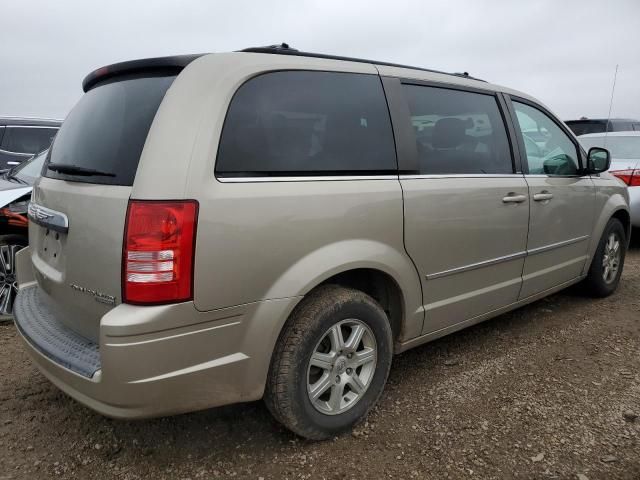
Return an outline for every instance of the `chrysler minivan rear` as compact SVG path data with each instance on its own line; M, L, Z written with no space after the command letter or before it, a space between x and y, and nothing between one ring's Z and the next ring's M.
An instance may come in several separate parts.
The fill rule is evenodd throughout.
M134 193L134 183L145 144L159 109L178 75L196 56L122 63L93 73L84 82L86 93L70 113L52 147L30 205L30 247L19 255L20 287L15 306L16 325L44 373L59 387L100 412L116 417L139 417L172 413L260 397L263 387L245 372L249 349L240 346L247 337L242 320L257 310L257 305L245 305L209 312L198 311L193 302L194 261L199 207L197 200L174 194L182 187L174 170L189 171L189 151L184 151L169 164L151 160L148 167L154 174L145 181L155 185L152 199ZM288 302L276 302L261 309L280 308ZM172 192L169 181L177 185Z

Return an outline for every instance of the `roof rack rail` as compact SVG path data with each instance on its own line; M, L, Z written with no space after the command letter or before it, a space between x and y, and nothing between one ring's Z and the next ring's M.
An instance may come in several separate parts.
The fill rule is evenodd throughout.
M327 59L364 63L368 63L376 65L405 68L453 76L479 81L485 82L487 81L473 77L467 72L459 73L453 73L418 67L359 58L332 55L309 52L301 51L291 47L288 43L284 43L258 47L251 47L240 50L241 52L260 53L298 56Z

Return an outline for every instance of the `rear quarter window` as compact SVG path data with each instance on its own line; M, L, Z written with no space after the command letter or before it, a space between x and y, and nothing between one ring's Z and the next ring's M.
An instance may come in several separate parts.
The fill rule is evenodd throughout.
M230 105L222 132L216 163L216 175L223 177L243 177L256 176L377 174L396 171L395 149L389 115L380 79L377 75L302 71L283 71L264 74L250 80L238 89Z
M63 124L52 146L47 164L52 163L58 165L73 166L88 170L96 170L109 175L75 175L44 169L46 177L89 183L132 186L134 180L141 153L154 117L167 90L176 76L141 76L115 79L96 86L87 92L73 109Z

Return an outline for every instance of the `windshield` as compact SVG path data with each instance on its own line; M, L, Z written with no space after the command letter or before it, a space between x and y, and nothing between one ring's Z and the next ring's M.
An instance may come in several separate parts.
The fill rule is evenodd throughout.
M174 76L145 76L119 78L96 86L87 92L68 115L54 141L48 163L53 165L43 173L47 177L80 182L132 186L140 158L152 121L167 90L175 78Z
M35 155L14 168L9 174L10 175L32 186L36 179L40 176L42 168L48 152L48 150L47 150Z
M604 136L600 136L596 137L579 137L579 141L587 151L592 147L601 147L609 150L613 159L640 159L640 136L610 136L606 137L606 145Z

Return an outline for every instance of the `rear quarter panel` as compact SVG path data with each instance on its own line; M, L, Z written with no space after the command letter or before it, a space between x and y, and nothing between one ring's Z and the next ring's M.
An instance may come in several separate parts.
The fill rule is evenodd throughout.
M419 280L416 271L403 249L403 226L402 195L397 179L377 180L289 182L212 183L201 197L195 280L195 302L198 309L205 310L264 299L274 299L303 295L332 275L355 268L374 268L387 273L394 278L404 293L408 320L414 315L416 320L407 322L408 335L418 335L421 327L421 297Z

